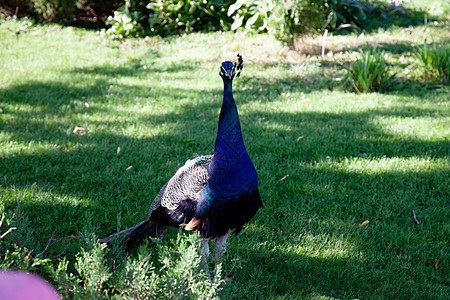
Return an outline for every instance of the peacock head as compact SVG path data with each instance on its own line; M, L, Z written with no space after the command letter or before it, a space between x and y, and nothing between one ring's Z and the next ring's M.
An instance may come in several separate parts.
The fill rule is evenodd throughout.
M221 76L223 80L233 80L233 79L236 74L236 69L237 71L237 77L241 76L240 75L240 71L242 70L243 66L243 61L242 57L239 53L237 56L238 56L237 60L233 62L230 61L226 61L221 64L220 71L219 75Z
M233 63L229 61L224 61L226 62L223 62L220 68L220 72L219 74L222 78L224 80L233 80L233 79L235 75L235 67Z

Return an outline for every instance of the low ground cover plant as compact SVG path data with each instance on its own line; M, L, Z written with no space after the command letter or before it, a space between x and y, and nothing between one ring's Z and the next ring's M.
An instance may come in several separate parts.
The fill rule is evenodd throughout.
M391 72L385 57L385 53L375 47L371 49L368 45L365 50L360 50L360 54L361 58L357 60L347 69L347 77L346 79L350 88L358 93L377 92L385 92L395 84L396 74Z
M414 55L419 61L419 66L425 79L438 79L448 84L450 73L450 43L438 44L434 44L430 45L425 41L422 46L419 47L415 50Z

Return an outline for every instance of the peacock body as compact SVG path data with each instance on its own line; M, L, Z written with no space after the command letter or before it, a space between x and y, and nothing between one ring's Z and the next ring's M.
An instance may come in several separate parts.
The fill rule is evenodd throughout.
M248 154L243 141L237 108L233 97L232 84L236 70L243 67L228 61L221 64L220 75L223 80L224 88L223 101L219 118L218 131L213 155L199 156L187 161L183 166L179 168L171 178L161 189L151 205L148 219L133 227L100 240L102 242L109 242L117 236L123 237L125 242L142 241L148 237L162 239L164 229L170 226L185 226L186 230L197 230L203 239L203 252L204 256L209 253L208 242L209 238L216 238L216 258L218 259L230 230L238 234L246 223L251 220L262 205L258 187L258 179L256 171Z

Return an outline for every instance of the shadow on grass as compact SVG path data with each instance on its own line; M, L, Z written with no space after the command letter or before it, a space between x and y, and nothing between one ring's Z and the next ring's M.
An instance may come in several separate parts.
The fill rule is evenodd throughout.
M442 206L448 193L440 183L447 173L440 170L421 172L411 170L389 171L372 176L339 170L335 166L317 167L328 160L339 163L348 158L385 158L414 159L418 157L448 159L449 144L442 140L432 141L400 136L387 132L375 122L374 118L401 118L432 117L440 115L439 109L418 109L400 105L392 108L377 108L350 113L304 112L300 114L276 111L256 112L239 107L246 145L259 174L265 207L251 222L263 228L260 233L248 228L230 246L230 253L237 253L247 262L242 273L234 274L237 283L246 276L257 278L248 289L235 284L226 287L237 295L252 296L268 293L287 297L297 295L298 290L306 296L315 294L335 297L370 296L393 269L378 266L392 263L396 255L402 255L402 245L417 242L420 252L428 240L437 241L443 237L421 227L417 233L411 226L410 210L419 207L422 219L432 218L434 211L430 208ZM58 236L77 235L86 225L87 219L95 225L98 235L103 236L115 232L119 218L124 228L133 225L145 218L153 197L179 166L194 153L207 154L212 152L216 130L220 101L179 104L178 112L141 114L124 123L118 120L97 118L87 120L88 132L83 136L76 136L70 132L78 115L93 114L120 116L114 101L133 100L136 94L162 102L167 98L178 100L199 98L207 99L214 95L221 95L221 89L199 91L180 88L156 88L146 89L123 85L118 86L119 92L113 100L104 99L109 77L134 75L132 67L122 67L99 67L93 71L106 76L89 87L77 88L69 85L32 83L0 91L0 95L18 107L14 110L4 110L0 129L8 138L7 144L34 142L29 148L15 149L3 154L0 163L1 188L10 191L12 184L16 185L23 213L28 215L38 243L44 245L56 229ZM369 218L379 225L365 234L350 233L350 240L355 246L356 257L317 258L311 253L304 255L281 251L276 245L302 245L302 234L334 236L347 235L350 227ZM239 82L241 88L253 85L264 88L235 90L237 105L260 101L277 101L287 85L290 90L308 92L321 89L325 86L312 86L310 90L298 84L299 78L257 79ZM112 103L93 110L83 107L82 97ZM136 125L141 134L111 133L111 129L126 128ZM440 246L432 246L429 257L441 259ZM274 245L274 249L253 250L256 244L266 242ZM51 249L53 255L61 253L64 244ZM150 131L159 126L168 126L163 133ZM429 222L435 231L441 217ZM432 275L424 272L420 280L433 279ZM380 238L379 248L371 248L376 238ZM173 66L173 72L187 69L183 66ZM9 199L8 207L15 207L18 203ZM334 248L325 240L322 247ZM28 110L21 110L20 105L32 107ZM145 74L159 71L150 68ZM197 143L185 142L193 137ZM384 232L384 236L378 237L376 232ZM117 147L121 147L121 154L117 155ZM305 138L296 142L300 134ZM246 241L247 248L239 248ZM200 112L204 114L204 118L197 117ZM413 267L404 272L414 272ZM288 173L288 179L280 181ZM310 76L304 79L314 81Z
M300 299L324 296L340 299L350 295L364 295L366 291L373 290L373 282L369 271L361 272L349 272L350 269L358 267L364 270L364 262L360 260L351 258L333 258L327 259L305 255L300 255L293 253L274 252L266 254L256 250L239 249L241 253L245 253L252 262L248 262L257 272L242 270L242 274L235 273L231 276L236 276L236 280L247 277L253 278L252 285L242 286L229 285L225 287L229 299L264 299L267 294L282 299Z
M102 76L113 77L129 76L138 77L142 75L147 75L153 73L176 73L184 71L192 71L198 68L201 64L201 62L193 60L186 61L169 64L165 66L155 66L154 61L160 56L155 54L144 58L146 59L135 59L125 66L99 66L92 68L77 68L72 71L75 74L79 73L90 74L97 74Z

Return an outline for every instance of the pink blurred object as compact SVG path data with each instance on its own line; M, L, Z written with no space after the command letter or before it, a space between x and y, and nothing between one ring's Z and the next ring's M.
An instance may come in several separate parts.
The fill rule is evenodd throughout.
M37 275L32 274L19 271L0 271L0 300L60 300L62 299L54 287Z

